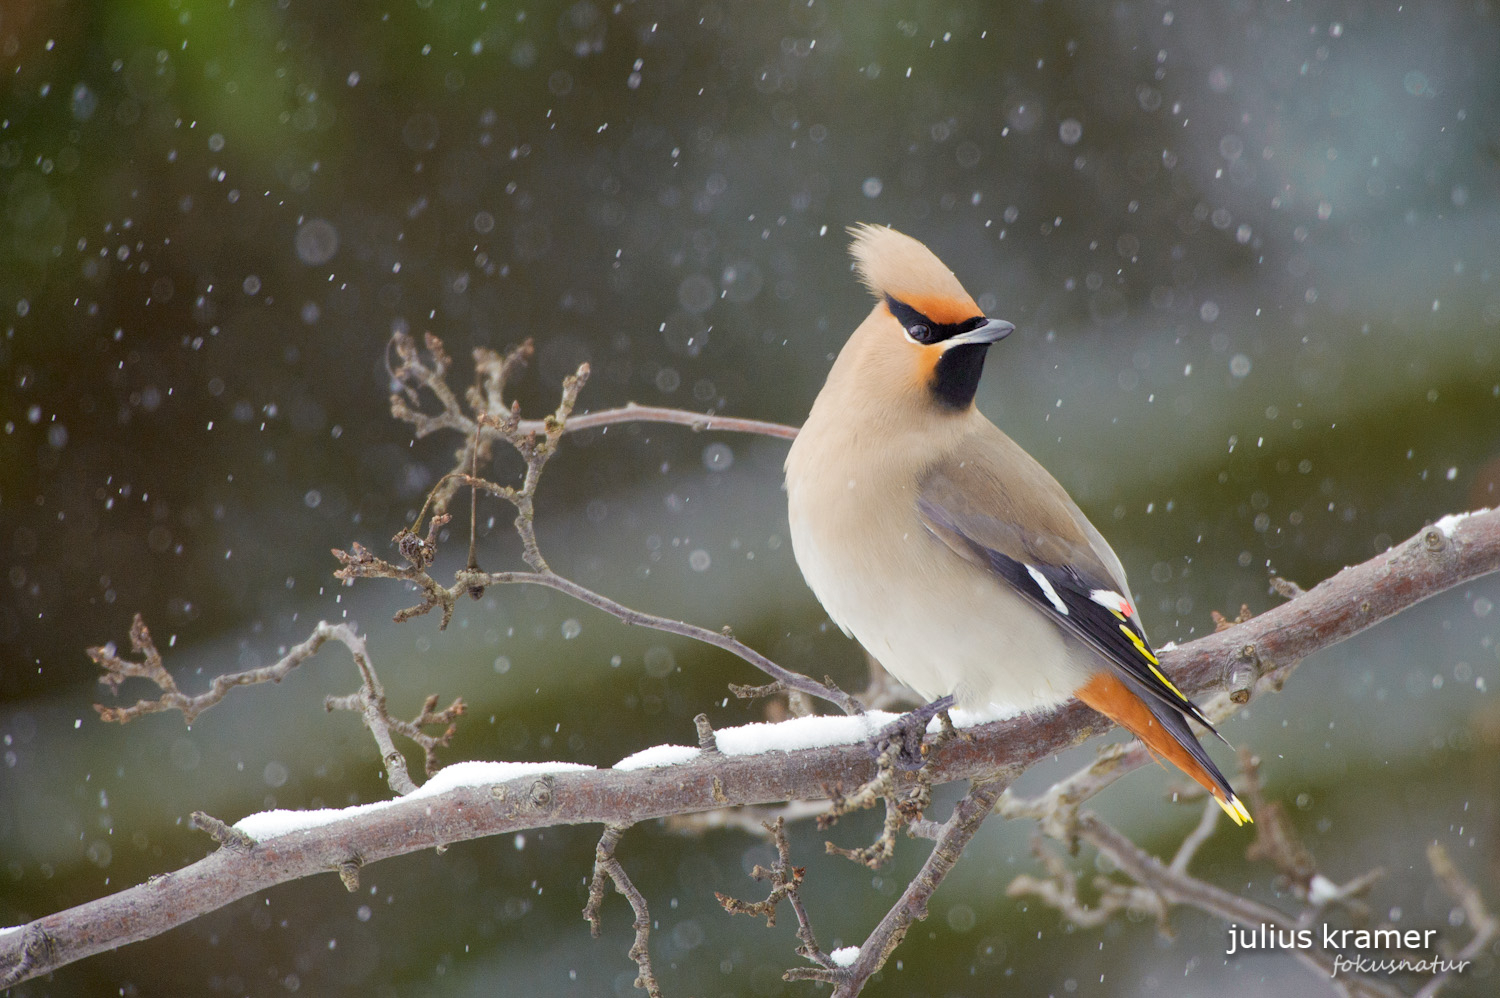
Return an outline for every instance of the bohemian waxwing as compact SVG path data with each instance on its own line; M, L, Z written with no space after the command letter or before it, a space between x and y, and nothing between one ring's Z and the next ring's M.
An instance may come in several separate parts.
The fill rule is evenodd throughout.
M1073 696L1122 725L1208 790L1237 824L1251 817L1186 723L1189 717L1213 732L1211 722L1162 672L1139 620L1120 560L1054 477L975 408L974 398L988 348L1015 328L1008 322L987 318L951 272L921 243L888 227L861 226L851 230L856 270L878 303L841 350L785 463L791 539L797 563L830 617L896 677L930 701L952 695L959 706L977 708L991 704L1026 710L1055 706Z

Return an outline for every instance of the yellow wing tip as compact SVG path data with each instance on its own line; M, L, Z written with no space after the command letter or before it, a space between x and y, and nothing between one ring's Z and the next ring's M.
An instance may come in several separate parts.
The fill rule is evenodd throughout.
M1187 697L1171 682L1161 670L1154 665L1150 667L1154 676L1160 680L1171 692L1184 702L1191 703Z
M1215 800L1221 808L1239 827L1247 823L1253 823L1253 819L1248 810L1237 796L1232 795L1227 799L1215 796Z
M1160 661L1157 657L1146 645L1143 638L1126 624L1122 623L1118 627L1134 645L1142 656L1154 666L1160 665ZM1156 675L1170 686L1172 686L1158 670L1153 669ZM1174 686L1173 691L1177 692Z

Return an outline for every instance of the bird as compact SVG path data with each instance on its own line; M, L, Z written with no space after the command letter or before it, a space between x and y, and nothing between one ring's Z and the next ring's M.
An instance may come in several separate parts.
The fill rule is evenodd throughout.
M1011 322L987 317L950 270L923 243L888 226L859 225L849 229L854 269L877 302L840 350L787 456L784 467L791 543L797 565L830 618L899 680L936 706L1045 710L1075 697L1136 735L1157 759L1170 762L1207 790L1237 825L1251 820L1250 812L1194 735L1189 719L1218 735L1211 721L1168 677L1148 640L1120 559L1056 479L980 411L974 400L989 349L1015 329Z

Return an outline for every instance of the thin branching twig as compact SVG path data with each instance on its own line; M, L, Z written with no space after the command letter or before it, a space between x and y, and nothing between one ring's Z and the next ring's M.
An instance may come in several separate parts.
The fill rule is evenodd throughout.
M401 567L377 557L359 544L334 552L342 567L334 574L348 585L358 578L392 578L410 582L422 592L421 602L398 613L396 620L408 620L439 608L442 628L447 628L459 596L480 594L489 586L520 583L540 585L560 591L625 622L695 639L732 653L771 676L780 687L820 698L848 713L861 713L862 704L827 679L822 683L782 667L735 638L727 629L717 631L630 608L552 571L541 551L535 531L535 494L548 461L556 453L562 436L581 419L572 414L590 372L587 363L565 379L557 409L542 420L521 420L515 403L507 405L504 394L508 381L522 369L533 351L529 341L503 357L484 348L474 352L479 385L470 390L468 401L475 415L467 416L444 378L450 362L438 337L427 335L427 360L409 336L397 334L392 349L401 362L390 371L400 390L391 397L394 416L413 425L418 437L447 428L464 434L465 444L455 453L456 467L435 485L415 522L392 539L407 563ZM457 489L465 485L510 503L516 510L514 525L522 545L522 557L529 571L479 572L473 557L446 587L427 572L436 552L437 526ZM490 459L494 442L509 444L526 462L520 486L503 485L475 475L473 469ZM624 422L636 416L697 426L699 422L668 416L678 411L634 406L613 410L608 422ZM747 432L771 432L776 425L696 416L704 428L738 429ZM431 390L443 407L438 415L425 415L419 405L419 389ZM418 539L424 516L432 516L425 539ZM590 425L608 425L596 418Z
M836 965L818 944L800 892L805 876L805 868L793 866L790 859L790 845L786 835L784 817L763 825L777 849L777 859L770 869L757 864L750 873L753 880L770 882L771 889L765 901L747 902L716 891L715 896L726 912L765 918L767 927L774 927L779 905L784 900L790 905L798 922L797 937L801 943L795 953L822 968L831 968Z
M1079 836L1108 857L1122 873L1159 896L1169 905L1185 905L1217 916L1235 924L1250 926L1263 924L1290 931L1305 926L1301 921L1278 910L1238 896L1185 873L1175 872L1090 811L1078 817ZM1372 978L1344 972L1338 978L1350 994L1372 998L1399 998L1401 991ZM1333 978L1333 955L1319 948L1296 949L1286 951L1323 980Z
M891 956L1010 781L1036 760L1104 729L1101 719L1075 704L1054 712L987 725L975 740L929 761L922 771L931 782L970 778L973 786L941 825L922 816L929 782L915 792L874 772L863 747L832 746L787 753L787 761L726 756L700 731L706 749L664 781L640 772L591 771L543 777L524 786L466 787L341 819L333 830L309 829L277 838L275 868L264 863L261 848L221 850L175 874L28 924L22 932L0 934L0 987L32 977L102 949L147 937L273 883L332 869L353 884L360 866L394 855L503 831L585 821L604 821L586 915L596 925L607 876L632 903L637 933L632 951L644 988L657 988L645 944L650 923L646 904L613 854L622 830L637 821L733 806L818 799L851 774L868 781L844 802L887 803L886 839L904 822L910 833L935 840L925 864L847 966L838 966L816 946L795 890L800 884L777 827L781 899L793 900L813 966L788 970L787 978L831 982L835 996L854 996ZM771 675L775 690L819 696L852 714L861 704L838 688L781 668L736 640L728 630L714 631L633 610L552 572L536 543L534 495L543 469L567 432L645 420L790 438L796 430L767 423L635 406L576 416L572 412L589 371L586 365L565 382L558 409L541 420L523 420L504 390L533 352L529 342L506 354L475 351L475 382L461 401L446 382L452 363L438 338L427 334L424 353L409 336L391 343L392 411L420 437L446 429L462 437L452 471L439 480L412 525L392 538L405 566L383 561L357 543L338 555L340 579L395 578L415 584L423 601L396 616L403 621L440 608L445 627L460 595L478 596L491 584L530 583L557 589L628 622L688 636L732 652ZM1189 695L1223 691L1205 703L1211 717L1223 717L1260 692L1279 689L1301 659L1441 590L1500 567L1500 519L1490 513L1426 529L1419 536L1306 592L1283 586L1291 603L1252 621L1244 609L1233 624L1216 613L1217 632L1163 656L1163 666ZM1088 841L1133 880L1141 910L1184 904L1232 916L1278 914L1192 878L1186 868L1212 827L1205 817L1168 865L1154 859L1077 804L1150 757L1135 745L1099 761L1036 801L1007 801L1007 813L1033 813L1056 838ZM157 681L165 693L107 720L176 708L191 718L238 685L277 680L307 656L216 681L214 691L194 698L180 694L141 624L140 663L126 662L111 649L96 649L110 686L136 675ZM474 515L480 492L513 505L527 571L483 572L473 547ZM447 587L429 575L453 497L466 485L471 491L470 558ZM359 695L330 703L375 715L383 755L394 730L452 721L461 704L439 712L432 697L413 723L390 719L371 669ZM1474 889L1448 865L1433 857L1434 874L1462 905L1476 935L1464 952L1484 950L1499 931ZM518 485L484 479L498 441L512 447L526 463ZM1075 884L1064 880L1059 856L1045 860L1080 911ZM1357 879L1320 897L1352 897L1368 882ZM427 736L428 767L446 736ZM439 412L423 412L423 391L438 399Z
M644 897L629 878L616 855L616 848L627 826L607 825L596 846L596 857L586 905L583 911L584 918L590 923L591 934L597 939L600 933L601 910L606 890L605 880L612 882L617 892L628 899L633 911L635 936L628 955L637 963L638 975L634 983L635 987L646 990L650 998L662 998L662 992L650 959L649 944L651 921L648 907Z
M351 814L335 823L276 838L274 864L263 860L261 846L244 855L223 849L163 876L31 921L20 931L0 934L0 986L10 986L105 950L155 936L270 886L342 868L357 853L365 866L395 856L480 837L585 821L619 825L734 806L828 799L830 786L874 775L866 746L849 744L750 757L704 753L662 778L662 770L593 770L560 774L538 793L534 776L519 776L497 786L461 787L422 799ZM1255 673L1240 686L1249 700L1279 687L1291 665L1440 592L1500 569L1500 513L1487 511L1432 528L1319 584L1297 599L1222 632L1207 635L1161 655L1163 669L1189 697L1225 689L1234 673L1247 664ZM1035 763L1108 728L1100 717L1077 703L971 728L972 740L951 743L934 761L934 783L1002 774L1011 779ZM882 951L903 917L889 912L880 936L867 941L859 958ZM952 817L938 834L938 842L955 843ZM1124 771L1134 767L1129 749L1115 765Z
M1460 907L1473 934L1469 942L1450 957L1448 963L1461 963L1475 960L1489 949L1500 937L1500 917L1488 909L1479 891L1456 867L1441 844L1434 842L1428 846L1427 857L1437 883ZM1454 971L1448 970L1432 978L1416 994L1413 998L1433 998L1454 980Z
M992 809L1004 785L1002 781L976 780L944 824L927 859L917 875L862 944L852 963L846 966L823 968L793 967L782 976L787 980L816 980L834 985L833 998L851 998L859 993L871 976L880 970L915 922L926 917L931 896L956 864L964 849Z
M218 704L234 688L280 681L331 640L342 643L350 652L362 679L360 690L343 697L327 697L325 708L356 711L378 745L391 789L402 796L416 789L402 753L396 748L391 732L406 737L423 749L428 776L438 768L436 749L447 745L454 732L453 723L465 710L461 697L441 711L435 710L438 698L434 693L414 720L406 721L393 717L388 711L385 692L371 661L365 638L349 623L318 622L311 635L272 664L216 677L207 692L192 696L182 693L166 667L142 617L136 614L131 630L132 648L142 659L134 661L120 657L112 646L89 648L88 655L105 670L99 681L117 693L121 684L132 677L152 681L164 692L155 700L142 699L127 707L94 706L103 721L124 724L143 715L172 710L180 711L189 725L204 711ZM441 724L447 727L441 735L428 735L422 727Z
M86 649L89 657L105 671L98 681L117 694L127 678L142 678L154 683L163 693L156 699L142 699L127 707L109 707L96 704L95 709L103 721L123 724L147 714L175 710L182 712L185 723L192 724L200 713L220 702L233 688L269 682L278 682L316 653L330 639L341 640L348 628L321 622L307 639L292 648L276 662L269 665L216 677L207 691L196 695L183 694L168 670L141 615L136 613L130 631L132 649L142 660L134 661L121 657L113 644Z
M1176 905L1187 906L1241 926L1269 925L1287 931L1309 928L1327 905L1337 902L1359 920L1368 910L1361 897L1384 872L1377 869L1360 875L1340 886L1318 872L1311 854L1276 806L1261 790L1257 765L1245 754L1241 784L1257 815L1258 837L1247 850L1250 858L1270 862L1307 905L1293 915L1234 895L1191 875L1188 866L1219 823L1217 803L1205 800L1203 817L1180 845L1170 863L1161 863L1092 812L1078 812L1079 795L1100 788L1098 771L1090 765L1037 798L1002 800L1002 813L1037 818L1040 830L1032 848L1048 876L1019 875L1008 888L1010 896L1034 896L1056 909L1071 923L1082 928L1098 927L1120 911L1155 917L1160 933L1170 936L1169 909ZM1437 881L1463 906L1475 936L1452 960L1471 960L1500 934L1500 921L1490 915L1477 890L1457 873L1439 846L1428 854ZM1336 954L1315 946L1286 951L1316 976L1332 980L1340 993L1357 998L1399 998L1402 992L1377 978L1341 967L1334 974ZM1061 840L1071 851L1079 841L1093 846L1130 880L1129 884L1104 876L1094 878L1095 900L1091 906L1080 899L1076 877L1063 856L1045 844L1043 835ZM1433 998L1452 977L1451 972L1434 977L1418 994Z

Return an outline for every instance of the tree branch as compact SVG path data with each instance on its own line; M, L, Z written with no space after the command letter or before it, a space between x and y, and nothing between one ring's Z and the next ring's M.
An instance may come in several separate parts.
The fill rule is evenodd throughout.
M1045 879L1022 874L1014 879L1006 892L1012 896L1034 895L1061 912L1072 924L1086 929L1104 924L1120 911L1153 915L1161 935L1170 936L1169 907L1185 904L1235 926L1273 926L1288 933L1309 929L1331 904L1341 905L1359 926L1368 922L1369 908L1362 897L1384 874L1383 868L1372 869L1339 886L1318 872L1311 853L1275 801L1267 800L1260 785L1258 762L1241 749L1242 783L1257 816L1255 839L1246 850L1247 859L1270 862L1292 888L1286 892L1303 903L1294 915L1239 897L1191 875L1187 867L1217 826L1220 810L1215 801L1207 800L1199 824L1186 836L1168 865L1154 858L1092 812L1076 813L1076 789L1090 785L1096 774L1089 766L1036 799L1003 801L1001 811L1039 818L1040 828L1032 849L1049 874ZM1490 914L1477 890L1457 870L1436 842L1427 851L1435 879L1462 907L1474 937L1449 963L1470 962L1500 934L1500 921ZM1400 998L1402 992L1372 976L1338 964L1336 954L1321 947L1296 946L1288 950L1293 957L1347 998ZM1045 844L1044 834L1059 839L1074 853L1080 840L1090 843L1133 883L1102 876L1093 879L1099 900L1090 908L1078 898L1077 877L1063 857ZM1434 998L1453 977L1452 970L1435 975L1418 993L1418 998ZM1055 792L1064 785L1073 791Z
M163 690L161 697L118 708L94 705L102 720L123 724L150 713L179 710L190 725L199 714L221 702L233 688L280 681L316 653L330 640L344 644L349 650L362 679L360 690L346 696L325 698L325 709L357 711L379 748L391 790L404 795L416 789L403 756L392 741L392 730L418 744L424 750L427 774L437 771L436 748L446 746L454 732L453 721L466 710L460 697L442 711L436 711L437 694L430 695L418 716L410 723L389 715L385 692L371 662L366 642L351 624L319 622L311 635L269 666L216 676L208 691L192 697L182 693L167 669L141 616L136 613L131 630L132 649L142 658L139 663L120 657L112 645L87 649L87 654L106 671L99 681L116 693L127 678L145 678ZM428 735L422 729L425 725L448 725L441 735Z
M785 833L785 818L779 816L775 822L764 822L763 829L771 835L779 857L770 870L757 864L751 872L752 878L759 881L769 881L772 887L766 900L750 904L716 891L716 898L728 913L764 917L767 927L774 927L778 906L782 900L788 901L798 922L797 938L801 941L796 953L823 968L832 968L834 963L818 944L800 893L805 873L804 868L793 866L790 859L790 845Z
M649 956L650 915L646 900L630 879L616 855L616 849L626 827L612 824L607 826L596 846L595 865L589 888L589 899L583 911L584 918L590 923L591 933L597 939L600 933L600 914L605 893L605 879L612 881L618 893L628 899L635 917L633 924L636 936L628 954L637 963L638 973L635 986L647 991L650 998L662 998L662 992Z
M390 348L401 362L389 371L400 390L391 397L392 415L413 425L418 438L445 427L465 434L454 469L435 485L413 525L398 532L392 540L407 563L403 568L379 558L359 544L332 552L343 566L334 574L348 585L361 578L391 578L407 581L423 591L423 601L396 614L399 622L441 609L440 629L447 628L459 596L478 598L490 585L529 583L556 589L631 624L686 636L727 650L765 672L786 688L827 700L847 713L862 713L862 704L827 679L824 684L781 667L735 638L727 628L719 632L629 608L553 572L541 553L534 527L534 497L547 461L556 453L561 437L571 429L643 420L786 437L795 435L795 429L761 421L697 415L679 410L633 405L575 418L572 413L590 372L586 363L564 381L557 410L541 420L522 420L514 402L507 407L503 394L509 380L524 367L534 350L529 340L503 357L483 347L473 351L478 384L467 393L473 419L464 413L444 376L451 362L437 336L426 335L426 361L409 335L396 334ZM481 572L476 562L472 539L467 566L456 573L453 585L444 587L426 571L436 555L437 529L448 520L448 504L463 483L508 502L518 511L514 523L529 571ZM495 441L502 441L517 451L527 464L520 487L490 482L474 474L480 460L488 461ZM443 411L434 417L419 410L419 388L433 392ZM425 541L418 536L422 519L432 513Z
M671 408L647 406L629 402L626 406L573 416L568 424L565 432L576 432L623 423L640 422L653 422L687 426L696 432L711 431L735 432L789 439L794 439L798 431L797 427L761 420L727 417L710 413L702 414ZM536 432L541 421L522 420L518 428L523 432Z
M317 827L288 833L243 853L224 849L148 883L35 920L22 930L0 934L0 986L8 986L98 952L150 937L275 884L341 868L355 854L366 863L478 837L563 824L598 823L621 825L735 805L828 799L830 786L867 782L876 772L864 743L759 755L703 754L690 763L661 769L561 771L542 780L526 775L490 785L463 786L419 799L403 799ZM1439 592L1500 568L1500 510L1445 521L1361 565L1346 569L1298 598L1243 623L1162 654L1164 668L1190 696L1225 688L1225 680L1251 670L1244 686L1229 691L1253 696L1279 687L1298 661ZM970 728L971 738L952 740L930 764L932 780L989 779L979 797L972 790L964 814L971 816L984 800L1034 763L1109 728L1108 722L1077 702L1053 710ZM926 899L911 887L904 900L860 953L878 965ZM968 817L945 823L934 858L968 828ZM924 876L940 879L946 868L924 865Z
M1080 836L1110 858L1121 871L1144 887L1160 896L1166 904L1183 904L1214 914L1241 925L1267 924L1291 931L1302 927L1297 920L1278 910L1238 896L1174 870L1148 854L1124 835L1089 811L1078 818ZM1345 974L1342 978L1350 993L1371 998L1403 998L1400 990L1371 978ZM1334 978L1332 956L1321 949L1297 949L1286 951L1325 980Z
M870 977L880 970L916 920L926 919L931 896L957 862L963 851L993 807L1008 780L1003 779L977 780L958 804L938 835L934 847L918 874L908 885L900 897L861 946L852 964L835 969L794 968L783 975L786 980L818 980L834 984L833 998L850 998L858 994Z
M142 660L136 662L120 657L113 643L87 649L88 656L105 671L98 681L116 693L128 678L145 678L164 691L156 700L139 700L129 707L107 707L96 704L95 709L103 721L123 724L147 714L172 710L181 711L187 724L192 724L199 714L220 702L235 687L279 681L316 653L330 639L344 641L354 633L349 628L320 622L308 639L293 647L277 662L261 667L216 677L207 692L193 696L182 693L168 670L141 615L135 614L130 631L132 649Z
M1500 938L1500 918L1488 910L1478 890L1459 872L1440 843L1435 842L1428 845L1427 856L1435 878L1444 891L1459 904L1473 933L1471 941L1450 958L1450 962L1475 960ZM1416 994L1415 998L1434 998L1455 977L1451 970L1435 976Z

